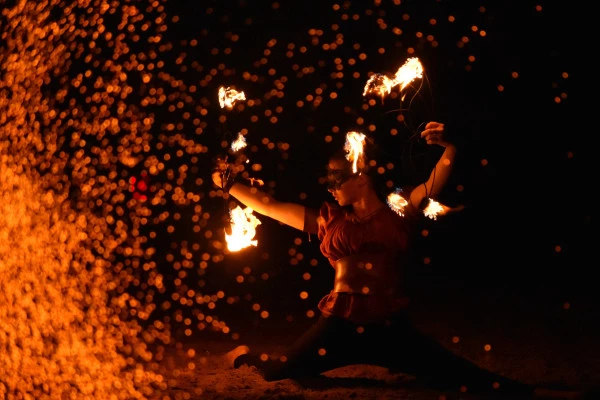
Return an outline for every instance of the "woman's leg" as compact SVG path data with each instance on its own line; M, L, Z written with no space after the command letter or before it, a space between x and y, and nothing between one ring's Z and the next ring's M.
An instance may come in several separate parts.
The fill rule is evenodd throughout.
M319 375L321 373L335 368L354 363L360 359L360 352L361 346L356 342L360 335L357 332L357 326L340 318L321 316L316 323L312 326L301 336L278 358L261 359L261 355L251 351L236 358L233 364L236 368L244 364L256 366L267 381L291 378L299 378Z
M385 334L394 344L385 352L381 353L384 357L384 362L393 370L398 370L424 379L433 386L443 389L459 389L463 388L470 393L492 392L501 393L512 393L520 395L529 395L532 391L532 386L494 373L479 366L465 358L460 357L442 345L437 341L421 332L404 316L396 317Z

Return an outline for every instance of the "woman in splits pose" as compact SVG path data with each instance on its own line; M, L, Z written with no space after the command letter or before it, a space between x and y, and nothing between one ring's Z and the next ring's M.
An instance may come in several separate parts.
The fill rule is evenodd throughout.
M256 212L298 229L318 236L321 251L336 271L332 290L317 304L321 314L316 322L305 332L279 357L266 359L246 346L239 346L228 353L228 358L236 368L244 364L255 367L267 381L313 377L329 370L351 364L368 364L386 367L392 371L406 373L424 380L426 384L444 390L458 390L472 392L508 392L514 394L528 394L532 392L530 386L490 372L451 352L436 341L420 332L410 321L405 313L408 301L404 288L405 283L403 275L416 226L424 214L423 207L429 198L435 198L444 187L452 171L457 151L456 146L447 140L444 123L428 122L419 136L429 145L442 146L444 150L431 172L427 180L405 193L406 203L401 213L392 209L378 191L368 162L359 163L355 173L352 162L342 154L330 158L327 171L328 189L335 201L323 203L320 209L311 209L299 204L278 201L259 189L239 183L228 183L219 169L212 174L213 183Z

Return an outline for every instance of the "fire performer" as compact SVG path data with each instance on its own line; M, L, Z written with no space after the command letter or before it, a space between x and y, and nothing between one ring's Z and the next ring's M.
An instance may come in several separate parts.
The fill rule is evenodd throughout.
M409 320L406 313L408 301L404 288L403 274L416 224L423 215L422 208L427 199L437 196L446 184L453 168L457 148L446 136L444 123L428 122L420 135L429 145L443 146L444 150L426 181L406 194L407 203L401 215L393 211L376 190L374 171L364 159L352 160L342 155L331 158L328 165L328 191L333 195L335 202L326 202L316 211L302 205L278 201L257 188L238 183L222 182L223 175L217 171L212 176L215 185L226 190L239 201L259 213L298 229L318 236L322 253L336 270L333 288L318 304L321 314L318 320L286 350L281 357L265 359L246 346L239 346L228 353L227 357L236 368L245 364L256 367L267 381L313 377L332 369L351 364L368 364L386 367L393 371L411 374L438 388L451 390L465 388L470 392L530 391L528 386L486 370L456 355L431 338L420 332Z

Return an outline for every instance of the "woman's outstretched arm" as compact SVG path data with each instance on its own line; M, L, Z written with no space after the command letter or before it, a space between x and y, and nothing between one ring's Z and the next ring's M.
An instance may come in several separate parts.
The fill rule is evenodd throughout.
M300 230L305 230L305 223L306 213L311 216L308 221L312 221L313 212L307 210L305 206L290 202L281 202L256 187L247 186L239 183L234 183L229 189L229 194L245 205L258 213ZM212 174L213 183L218 187L223 187L222 177L220 172L216 172Z
M282 202L277 200L268 194L255 187L247 186L236 182L230 189L229 193L245 205L251 208L257 212L297 229L303 230L304 226L304 221L306 208L302 205L289 202Z

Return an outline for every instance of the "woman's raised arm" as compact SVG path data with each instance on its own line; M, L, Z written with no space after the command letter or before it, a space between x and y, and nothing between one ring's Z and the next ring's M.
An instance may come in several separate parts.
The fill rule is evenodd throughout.
M428 122L420 136L425 139L428 144L436 144L444 147L445 150L432 170L427 181L415 187L410 195L410 202L415 208L420 208L424 199L436 197L442 190L445 186L453 169L457 149L453 143L446 141L445 134L445 127L443 123L433 122Z

